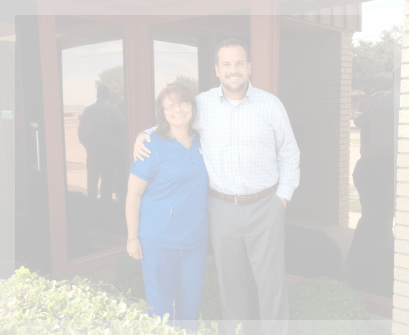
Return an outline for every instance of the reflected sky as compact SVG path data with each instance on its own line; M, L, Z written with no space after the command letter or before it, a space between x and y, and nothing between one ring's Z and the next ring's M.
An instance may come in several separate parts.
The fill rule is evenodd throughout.
M105 70L119 65L123 65L123 51L122 40L114 41L82 46L64 50L62 54L63 66L63 84L64 88L63 92L64 105L89 105L95 102L96 98L95 80L99 79L98 74ZM155 90L157 93L168 83L173 82L179 74L197 79L198 75L197 48L192 46L158 41L154 41Z

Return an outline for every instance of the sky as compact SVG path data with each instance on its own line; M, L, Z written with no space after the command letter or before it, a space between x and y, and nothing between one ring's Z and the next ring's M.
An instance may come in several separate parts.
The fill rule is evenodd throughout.
M95 102L96 96L95 81L99 79L98 75L104 70L123 64L123 55L122 40L83 46L69 49L63 51L63 95L64 105L89 105ZM198 69L197 48L191 46L166 42L154 41L155 92L156 96L165 85L174 81L178 75L182 75L198 79Z
M63 95L64 105L89 105L95 102L96 98L95 80L99 79L98 74L106 69L123 64L123 53L122 40L83 46L69 49L63 51ZM156 95L166 84L174 81L179 74L198 79L197 68L198 64L196 47L158 41L154 41L155 91ZM384 30L390 28L395 24L403 24L403 5L405 0L376 0L362 4L362 32L355 33L352 42L356 43L360 40L369 40L376 41Z
M354 34L353 39L354 43L360 40L372 41L376 41L384 30L391 28L394 25L398 25L403 23L403 7L405 0L377 0L368 2L362 4L362 32L358 32Z

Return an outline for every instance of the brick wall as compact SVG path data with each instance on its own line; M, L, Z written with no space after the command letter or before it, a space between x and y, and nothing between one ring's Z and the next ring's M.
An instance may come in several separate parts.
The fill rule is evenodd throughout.
M28 197L26 169L26 165L25 161L24 150L23 113L21 102L20 75L17 64L17 56L16 59L16 85L15 122L15 152L16 167L15 190L16 192L15 197L16 215L24 216L28 216Z
M351 110L351 79L352 57L351 32L330 31L299 34L289 34L282 37L280 60L280 82L279 95L287 110L301 151L301 181L292 201L289 206L287 214L289 219L309 221L313 224L348 224L349 202L349 122Z
M405 335L409 334L409 0L406 0L404 11L406 16L404 24L404 32L402 58L402 70L401 95L398 130L397 180L396 211L395 244L394 296L393 299L394 306L392 331L394 335Z

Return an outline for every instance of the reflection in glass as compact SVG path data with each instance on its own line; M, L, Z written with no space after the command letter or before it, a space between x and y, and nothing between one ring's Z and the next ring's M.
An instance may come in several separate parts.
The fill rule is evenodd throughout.
M118 40L66 49L62 53L62 69L64 116L66 170L67 191L66 198L68 253L70 259L115 247L115 235L125 233L124 203L126 195L126 144L122 41Z
M154 57L155 79L155 98L167 84L175 82L185 85L190 88L196 96L198 93L198 61L197 46L159 41L155 40L154 43Z

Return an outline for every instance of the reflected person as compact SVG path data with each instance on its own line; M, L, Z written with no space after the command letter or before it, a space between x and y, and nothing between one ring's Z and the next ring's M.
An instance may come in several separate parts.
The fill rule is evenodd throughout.
M391 91L375 97L364 112L354 120L355 125L361 129L361 147L360 151L361 157L357 162L353 174L354 183L358 191L362 208L362 214L357 226L351 251L354 252L355 243L362 243L364 239L388 243L393 243L392 227L394 214L394 93L392 89Z
M97 200L99 178L101 178L100 198L104 201L108 201L112 200L113 183L115 163L115 153L120 142L119 138L123 132L123 116L118 112L114 106L110 105L107 101L109 97L110 91L108 87L104 85L100 85L97 90L97 100L93 105L86 107L81 117L78 129L78 135L80 143L86 148L87 154L86 162L87 170L87 190L88 198L93 201Z

